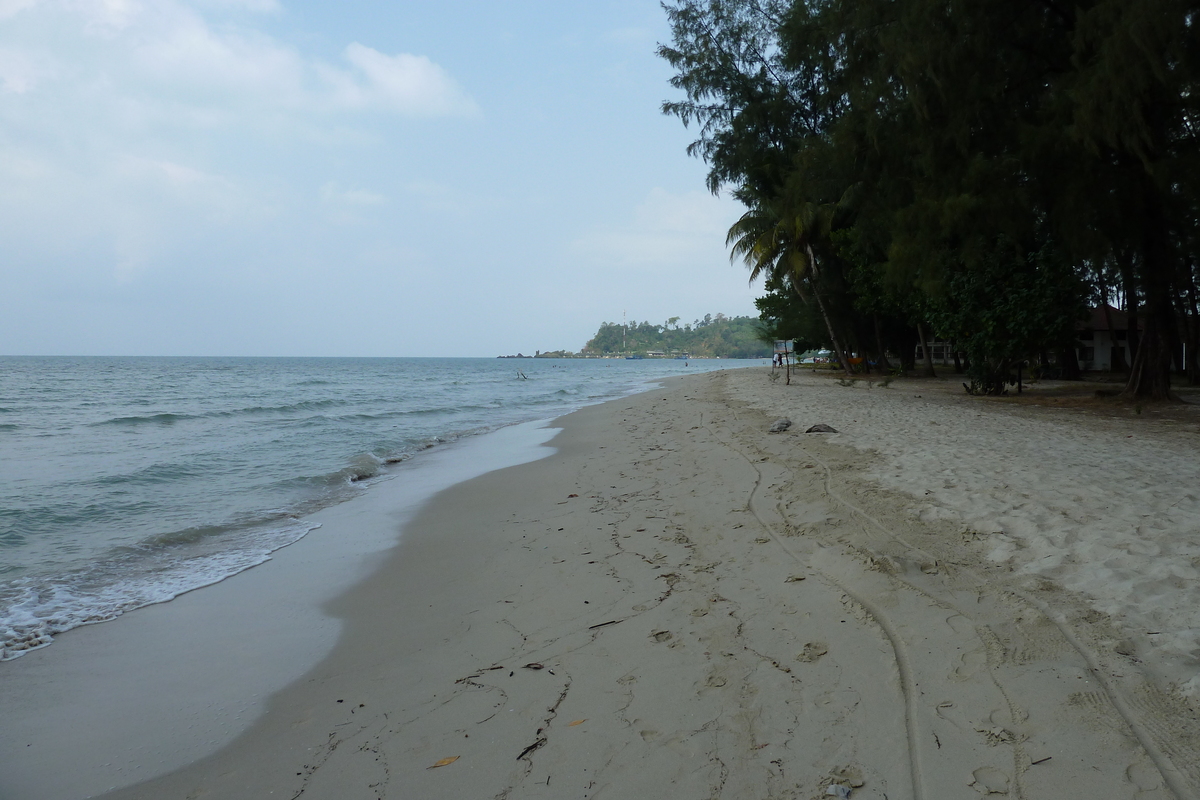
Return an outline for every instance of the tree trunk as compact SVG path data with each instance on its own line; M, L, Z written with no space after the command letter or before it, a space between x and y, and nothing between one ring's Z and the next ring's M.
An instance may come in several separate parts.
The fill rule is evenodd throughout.
M826 324L831 341L832 348L848 378L852 378L853 374L847 357L841 346L830 317L828 313L817 283L818 276L816 258L811 246L805 246L810 260L812 274L810 283L821 314Z
M1137 290L1131 257L1126 253L1118 254L1118 267L1122 277L1127 317L1127 341L1129 352L1129 363L1135 362L1140 339L1140 334L1138 322L1138 311Z
M1174 311L1170 295L1171 258L1168 249L1168 233L1164 209L1148 175L1143 180L1143 199L1145 203L1145 219L1143 227L1141 282L1145 297L1145 331L1138 344L1134 363L1124 394L1138 399L1165 400L1170 397L1170 369L1174 338Z
M834 353L847 376L852 378L853 374L848 359L845 354L836 335L832 322L828 314L820 292L814 281L812 284L813 293L823 318L826 324Z
M878 355L878 363L881 375L891 371L891 366L886 355L886 349L883 342L881 322L878 314L874 314L874 327L876 344Z
M1102 307L1106 325L1109 333L1110 349L1115 356L1117 348L1116 342L1117 342L1116 330L1112 318L1111 310L1107 303L1104 303ZM1110 358L1110 371L1114 371L1118 369L1123 372L1128 368L1123 357L1119 366L1114 359ZM1126 341L1128 345L1128 330Z
M1058 360L1062 367L1062 378L1065 380L1081 380L1082 376L1077 353L1072 349L1067 348L1059 352L1058 356Z
M918 321L917 328L924 356L926 377L936 377L929 343L922 322Z
M1200 309L1198 309L1196 280L1194 263L1189 259L1186 273L1188 306L1188 313L1184 315L1185 324L1187 329L1187 352L1185 356L1185 369L1189 382L1193 385L1200 385Z

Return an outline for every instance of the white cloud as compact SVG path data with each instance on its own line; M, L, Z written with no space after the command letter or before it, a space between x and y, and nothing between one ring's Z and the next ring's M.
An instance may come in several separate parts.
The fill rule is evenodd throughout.
M673 266L687 263L701 254L710 254L723 244L726 231L737 218L738 211L735 204L702 191L674 194L656 187L634 210L632 219L623 225L594 229L572 242L571 249L597 263L615 267L638 268L649 266Z
M480 111L473 99L463 91L444 69L425 56L401 53L391 57L355 41L346 48L344 56L365 80L336 80L336 85L341 101L349 107L381 107L416 116L472 116Z
M225 103L232 97L249 97L273 107L308 105L304 87L306 66L299 54L266 37L250 32L215 32L201 16L181 10L152 29L141 33L134 57L141 73L154 83L185 91L218 91L222 95L210 98L209 102Z
M137 41L134 54L139 73L155 84L184 92L194 102L227 103L240 97L243 108L284 110L293 113L321 114L350 111L388 111L416 117L471 116L479 112L475 102L444 69L426 56L403 53L390 56L354 41L342 52L348 67L335 66L313 60L267 36L246 29L214 29L204 17L189 7L164 3L155 14L147 14L128 35Z
M137 0L67 0L66 5L82 14L89 33L115 35L134 25L138 18L144 16L150 11L156 10L165 4L153 4L148 7Z
M349 111L385 111L414 117L471 116L480 113L477 104L444 68L427 56L408 53L388 55L356 41L344 48L342 65L331 65L248 25L246 17L229 17L230 11L272 12L280 9L275 0L79 0L0 0L0 20L39 6L37 15L25 15L21 29L0 30L0 92L29 92L52 72L47 65L61 62L63 73L85 82L103 81L104 89L114 95L112 106L131 97L144 106L157 104L178 118L203 116L233 120L279 113L305 115L314 120Z

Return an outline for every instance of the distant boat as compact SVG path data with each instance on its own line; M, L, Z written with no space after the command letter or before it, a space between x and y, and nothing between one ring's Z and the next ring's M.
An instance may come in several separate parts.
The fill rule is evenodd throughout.
M625 357L627 361L628 360L643 360L645 356L639 355L632 355L634 356L629 356Z

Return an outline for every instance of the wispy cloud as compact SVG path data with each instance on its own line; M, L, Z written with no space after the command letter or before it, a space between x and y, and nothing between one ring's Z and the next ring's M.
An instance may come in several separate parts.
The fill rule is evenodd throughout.
M356 42L347 47L344 54L347 61L355 67L355 74L334 77L341 102L348 107L380 107L416 116L473 116L479 114L479 108L473 99L463 91L444 69L424 56L403 53L390 56Z
M581 256L597 263L616 268L642 268L648 266L673 266L686 263L702 253L709 254L723 245L725 233L736 217L729 203L702 191L671 193L655 187L633 211L631 217L624 225L593 229L572 242L572 250Z
M473 116L480 112L477 102L447 71L427 55L408 53L387 54L358 41L346 45L339 63L326 63L253 27L254 17L221 18L234 10L264 13L279 11L277 0L43 0L0 0L0 19L20 17L21 30L0 31L0 87L9 92L50 91L51 85L38 79L54 73L103 78L103 88L114 98L135 97L138 103L221 108L226 121L261 113L317 114L378 111L416 117Z

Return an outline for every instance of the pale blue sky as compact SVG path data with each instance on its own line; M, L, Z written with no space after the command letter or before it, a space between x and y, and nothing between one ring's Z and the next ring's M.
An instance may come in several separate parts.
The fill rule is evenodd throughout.
M741 212L734 201L712 197L704 188L704 164L684 154L692 133L658 110L672 96L669 67L652 54L668 32L657 0L510 3L254 0L0 0L0 354L332 355L486 355L581 347L602 320L698 318L706 313L755 314L746 269L729 264L723 233Z

